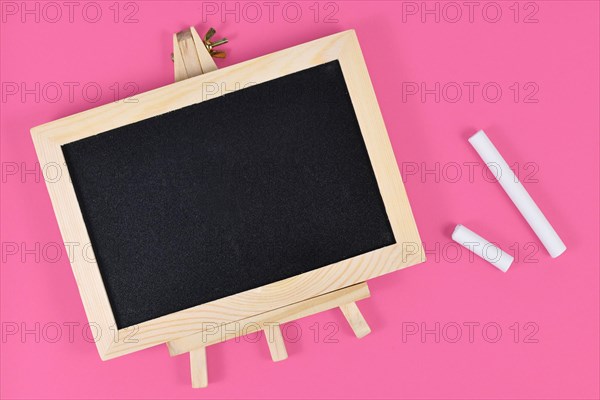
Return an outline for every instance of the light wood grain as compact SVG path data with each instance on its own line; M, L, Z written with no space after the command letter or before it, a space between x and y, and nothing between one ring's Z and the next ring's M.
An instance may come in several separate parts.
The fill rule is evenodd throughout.
M208 386L208 372L207 368L206 347L200 347L190 351L190 366L192 385L193 388L204 388Z
M191 27L174 35L173 42L174 51L173 56L175 75L175 82L217 70L217 66L205 46L202 40L199 36L195 28Z
M279 323L269 323L267 328L263 329L272 359L275 362L281 361L287 359L288 356L284 340Z
M354 332L357 338L361 338L369 334L371 330L355 302L351 302L346 304L340 305L340 308Z
M181 81L188 78L188 75L185 66L185 61L184 61L181 49L179 45L178 34L173 34L173 51L174 73L174 78L175 82Z
M214 60L206 48L202 40L194 27L191 27L190 30L196 50L196 54L198 58L200 65L202 69L202 73L208 73L217 70L216 64Z
M111 335L115 322L97 264L93 261L74 258L72 266L89 321L99 326L104 335L96 342L101 359L108 359L170 341L202 330L206 324L226 324L286 306L424 261L424 253L392 149L355 33L347 31L252 60L204 74L135 96L138 102L115 102L33 128L31 132L39 160L43 165L51 163L65 165L61 145L207 100L217 95L267 81L337 59L340 63L374 171L389 220L397 243L290 278L147 321L135 326L119 329L117 335ZM56 182L51 179L45 179L64 242L86 245L90 241L68 172L66 178ZM219 90L206 93L206 84L216 84Z
M189 78L202 74L203 72L198 55L198 51L192 35L190 29L183 31L176 34L178 44L182 57L187 76Z
M314 314L338 307L339 305L368 298L370 294L367 283L361 283L344 288L283 307L241 320L220 325L214 324L206 325L202 331L192 333L168 342L167 347L171 356L183 354L199 346L207 346L262 330L270 323L276 322L281 324L295 320Z

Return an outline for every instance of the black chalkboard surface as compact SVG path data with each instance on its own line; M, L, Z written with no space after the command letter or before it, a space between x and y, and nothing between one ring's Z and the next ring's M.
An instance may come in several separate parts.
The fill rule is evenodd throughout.
M227 94L223 96L63 145L62 149L118 328L122 328L297 275L395 243L395 239L384 206L339 63L334 61Z

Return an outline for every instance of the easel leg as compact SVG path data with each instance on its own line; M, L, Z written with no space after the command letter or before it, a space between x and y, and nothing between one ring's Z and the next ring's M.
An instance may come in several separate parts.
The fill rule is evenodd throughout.
M371 330L355 302L352 302L342 305L339 307L353 330L357 338L361 338L365 336L371 332Z
M275 362L285 360L288 356L281 330L279 324L269 324L269 326L263 330L265 334L271 355L273 361Z
M207 369L206 352L206 347L201 347L190 351L190 364L192 384L192 388L203 388L207 387L208 383Z
M287 358L287 354L280 324L339 307L358 338L370 333L370 328L357 307L355 302L370 297L368 285L365 281L357 284L334 291L287 306L245 319L221 325L207 337L207 331L200 331L167 342L168 351L171 356L190 353L192 383L194 388L207 387L206 346L247 334L247 330L240 329L240 326L257 326L255 332L262 329L264 331L273 361L280 361Z

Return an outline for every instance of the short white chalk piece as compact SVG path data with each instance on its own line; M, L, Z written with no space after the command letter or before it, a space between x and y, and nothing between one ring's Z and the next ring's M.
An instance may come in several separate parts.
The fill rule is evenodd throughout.
M549 253L555 259L567 249L565 245L547 219L521 183L510 168L502 156L482 129L468 139L471 144L494 175L504 190L533 230Z
M507 271L514 260L513 257L466 227L460 224L456 226L452 235L452 239L478 256L492 264L503 272Z

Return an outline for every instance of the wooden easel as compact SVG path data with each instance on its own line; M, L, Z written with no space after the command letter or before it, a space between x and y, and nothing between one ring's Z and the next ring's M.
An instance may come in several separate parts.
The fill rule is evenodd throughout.
M357 337L362 338L371 332L370 328L355 302L369 297L370 293L366 281L344 288L234 322L211 327L190 335L166 343L171 356L190 352L192 388L202 388L208 385L206 350L207 346L262 330L265 334L273 362L287 359L287 352L280 326L281 324L331 309L339 307ZM210 40L216 31L211 28L202 40L195 29L191 27L173 35L173 54L175 82L213 71L218 69L212 57L223 58L225 53L212 49L218 45L226 43L226 39L214 42Z

